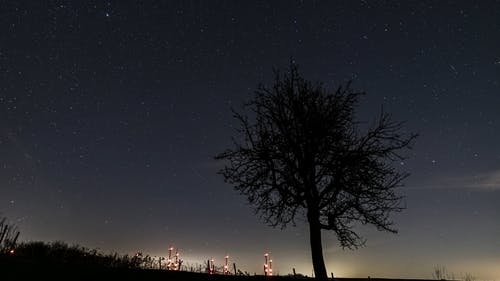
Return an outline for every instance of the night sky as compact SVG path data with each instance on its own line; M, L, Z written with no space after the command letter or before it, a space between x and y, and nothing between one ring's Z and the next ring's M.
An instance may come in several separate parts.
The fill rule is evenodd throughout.
M398 164L411 173L402 191L407 209L395 217L400 234L378 233L373 227L359 228L368 240L365 248L354 251L342 251L332 234L324 233L324 251L328 271L342 277L407 277L432 278L433 267L440 264L457 277L469 272L480 280L500 280L500 1L357 1L301 2L177 1L13 1L0 0L0 213L19 225L22 240L65 241L110 252L133 253L139 250L152 255L166 255L169 245L178 247L186 263L200 263L212 256L220 263L227 252L242 270L260 273L264 252L270 251L276 273L289 274L294 266L299 273L312 275L307 229L302 221L296 228L272 229L261 222L244 199L216 173L223 165L212 157L230 146L237 122L232 118L231 107L238 109L251 98L259 82L269 85L273 82L273 67L286 69L293 58L306 78L324 82L332 89L352 79L354 89L366 92L356 114L359 121L368 122L383 108L397 120L406 120L405 129L420 134L407 160Z

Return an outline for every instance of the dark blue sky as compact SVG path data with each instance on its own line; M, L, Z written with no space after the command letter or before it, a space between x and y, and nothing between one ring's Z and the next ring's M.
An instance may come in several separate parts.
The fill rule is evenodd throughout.
M258 83L272 83L272 67L285 69L293 57L309 80L322 81L332 88L353 78L353 88L367 92L358 109L358 120L368 122L384 107L397 120L406 120L405 129L421 134L408 160L400 164L412 174L401 191L406 197L407 210L395 217L401 233L397 236L362 228L368 239L367 247L354 252L340 250L333 235L324 235L327 269L340 276L430 277L435 265L444 265L457 276L469 272L481 279L500 280L500 237L500 1L407 1L264 2L149 1L141 2L103 1L0 1L0 212L20 225L23 240L59 240L128 253L140 250L156 255L165 255L170 243L179 247L187 262L199 262L213 256L221 260L227 252L245 271L259 271L263 252L270 251L280 274L290 273L292 267L310 276L311 270L307 233L302 225L282 231L265 227L242 198L215 173L221 166L212 157L230 146L235 124L230 109L250 99Z

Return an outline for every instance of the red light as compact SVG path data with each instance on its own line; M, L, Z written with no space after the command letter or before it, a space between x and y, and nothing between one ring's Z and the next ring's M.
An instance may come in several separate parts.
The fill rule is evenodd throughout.
M14 255L15 251L14 249L11 249L9 252L10 255Z

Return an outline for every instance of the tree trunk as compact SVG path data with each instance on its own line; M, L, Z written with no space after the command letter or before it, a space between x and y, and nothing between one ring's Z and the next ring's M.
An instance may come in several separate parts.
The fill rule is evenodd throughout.
M317 218L309 217L310 240L312 260L315 276L317 280L328 280L328 277L324 261L322 249L321 230L320 226L318 221L317 223Z

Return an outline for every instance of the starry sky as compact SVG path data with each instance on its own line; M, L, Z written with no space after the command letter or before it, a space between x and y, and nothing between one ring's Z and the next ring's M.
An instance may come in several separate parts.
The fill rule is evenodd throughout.
M332 234L324 233L324 252L328 271L342 277L405 277L432 278L433 267L441 265L457 278L469 272L479 280L500 280L500 36L500 1L187 1L4 1L0 1L0 213L19 225L22 240L64 241L121 253L141 252L165 256L170 245L178 247L186 263L200 263L212 256L221 263L227 252L240 269L260 273L265 251L271 253L275 272L284 275L293 269L310 276L312 271L307 230L302 220L296 228L272 229L260 222L244 199L215 173L223 166L212 157L230 146L236 123L230 111L250 99L259 82L269 85L273 80L273 67L286 69L293 58L307 79L325 82L331 89L352 79L354 89L366 92L357 111L358 121L369 122L383 108L397 120L406 120L405 129L420 135L407 160L398 164L411 173L400 192L405 196L406 211L395 215L400 234L379 233L367 226L358 229L368 240L365 247L356 251L342 251Z

